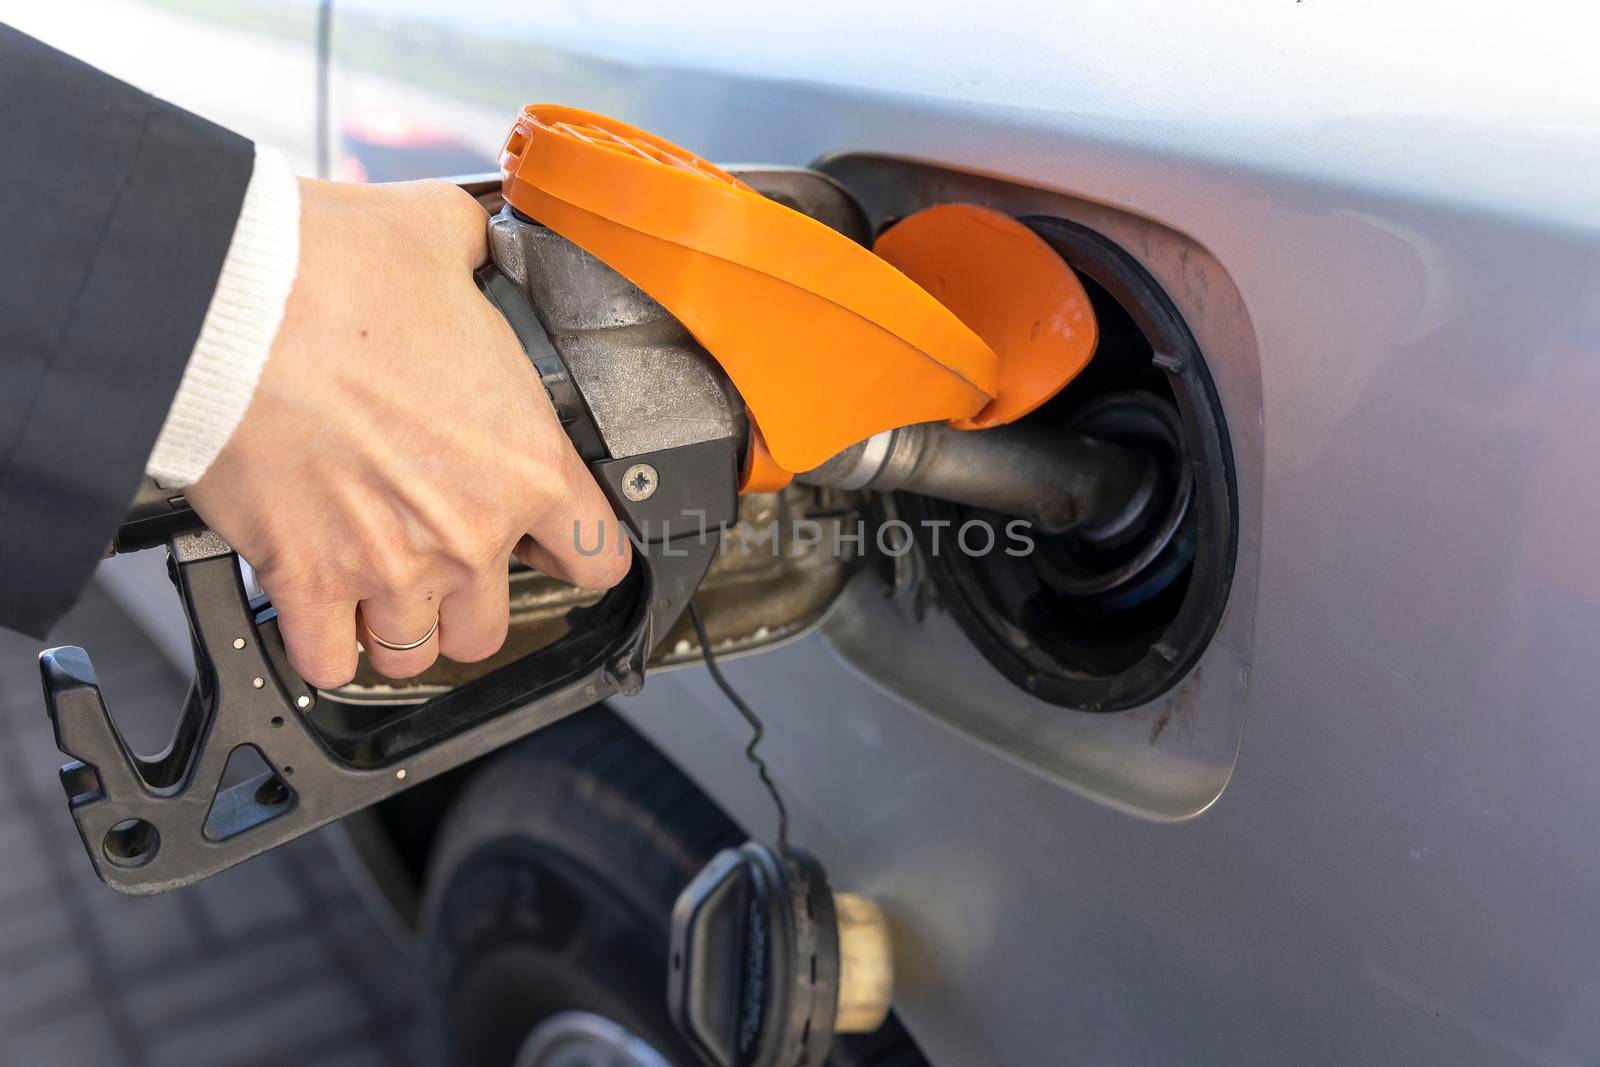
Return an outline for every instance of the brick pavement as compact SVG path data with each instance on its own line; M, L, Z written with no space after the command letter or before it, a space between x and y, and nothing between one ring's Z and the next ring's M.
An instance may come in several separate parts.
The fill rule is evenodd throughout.
M0 630L0 1029L0 1067L41 1067L70 1063L141 1067L173 1065L307 1067L400 1067L414 1062L418 971L408 949L371 915L340 862L337 830L315 833L194 886L149 898L127 898L100 884L84 856L56 776L60 762L39 693L35 642ZM185 691L185 682L105 593L93 585L81 604L58 628L51 643L77 643L90 649L109 704L134 748L156 748Z

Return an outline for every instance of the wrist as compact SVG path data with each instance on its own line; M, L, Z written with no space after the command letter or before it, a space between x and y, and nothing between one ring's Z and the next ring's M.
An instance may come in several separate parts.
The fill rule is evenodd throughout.
M298 184L283 155L257 145L254 168L213 296L180 384L146 467L146 472L168 487L190 486L204 474L245 414L280 326L297 271L300 249L300 201Z

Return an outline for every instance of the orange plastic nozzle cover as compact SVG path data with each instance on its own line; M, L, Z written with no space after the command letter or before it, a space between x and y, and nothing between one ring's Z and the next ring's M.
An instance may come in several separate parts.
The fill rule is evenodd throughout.
M789 472L806 471L873 433L917 422L972 419L997 396L998 358L985 341L922 287L884 260L823 224L764 197L698 156L641 130L599 115L552 105L529 105L520 114L500 156L506 199L514 208L568 238L628 278L674 314L721 364L745 399L775 466Z
M793 480L794 472L783 469L772 457L758 426L752 423L749 444L744 461L739 489L741 493L775 492L784 488Z
M960 429L978 429L1009 423L1031 411L1057 393L1089 363L1098 341L1097 322L1089 298L1076 274L1044 240L1016 219L985 207L961 203L933 206L908 217L881 234L873 250L928 290L991 346L999 359L996 396L972 418L950 420Z

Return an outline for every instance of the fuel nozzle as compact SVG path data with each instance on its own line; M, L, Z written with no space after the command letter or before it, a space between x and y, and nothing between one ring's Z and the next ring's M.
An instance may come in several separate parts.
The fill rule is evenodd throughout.
M1146 520L1151 509L1165 504L1160 488L1161 471L1152 453L1083 435L1058 433L1041 426L1020 423L981 431L960 430L943 423L923 423L887 431L852 446L817 468L795 475L799 482L845 489L905 490L1034 520L1047 533L1071 529L1096 540L1110 539Z
M716 1067L814 1067L825 1062L836 1034L870 1032L882 1025L888 1014L893 987L891 947L887 924L878 905L862 895L833 892L821 863L807 853L751 842L720 852L682 892L673 911L669 1010L681 1033L707 1063Z

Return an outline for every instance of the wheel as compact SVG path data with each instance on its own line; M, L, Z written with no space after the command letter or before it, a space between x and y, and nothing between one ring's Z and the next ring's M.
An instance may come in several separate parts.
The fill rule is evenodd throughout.
M421 925L434 996L430 1008L435 1051L444 1063L475 1067L633 1067L656 1058L683 1067L700 1063L678 1036L665 1010L670 914L676 896L717 850L743 841L743 835L713 802L645 740L609 711L597 707L542 731L494 757L461 789L442 823L428 866ZM925 1063L894 1020L866 1041L839 1042L830 1061L837 1067L914 1067Z
M517 1055L516 1067L672 1067L658 1051L615 1022L586 1012L568 1011L551 1016L538 1024L522 1044Z
M638 735L604 709L595 709L553 726L495 757L461 791L441 826L430 862L422 914L430 977L435 985L436 1035L452 1065L511 1065L537 1025L563 1012L584 1012L619 1025L673 1063L694 1064L693 1055L677 1036L665 1009L669 918L675 897L711 853L741 837L710 801Z

